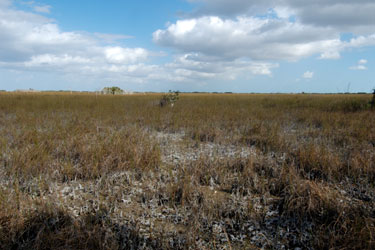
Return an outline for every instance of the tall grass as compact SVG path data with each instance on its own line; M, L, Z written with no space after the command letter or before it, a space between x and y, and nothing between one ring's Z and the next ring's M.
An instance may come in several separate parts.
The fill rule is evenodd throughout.
M173 248L268 248L296 247L327 249L374 249L375 215L373 208L375 204L375 113L368 104L371 95L312 95L182 94L173 107L159 108L159 94L119 96L106 96L90 94L38 93L29 94L0 93L0 226L0 245L6 249L64 249L69 248L84 249ZM200 154L199 158L173 163L163 160L168 149L184 148L179 157L187 158L188 152L206 146L214 147L251 149L253 154L245 156L235 155L224 158L221 152L211 155ZM181 135L182 142L169 140L167 144L159 144L157 133L164 135ZM258 228L250 233L248 225ZM154 220L159 212L164 215ZM147 218L152 221L145 224Z

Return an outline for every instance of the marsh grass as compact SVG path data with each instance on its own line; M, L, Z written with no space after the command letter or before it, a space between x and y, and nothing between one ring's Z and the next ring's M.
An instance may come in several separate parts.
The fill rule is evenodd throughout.
M310 95L182 94L173 107L159 108L160 95L98 96L91 94L44 93L23 94L19 93L0 93L0 245L6 249L105 249L156 248L166 249L203 248L290 248L294 247L328 249L373 249L375 244L375 213L373 209L375 202L375 114L369 105L370 95ZM201 145L235 148L249 148L256 153L245 156L230 152L231 157L223 158L220 152L214 154L203 151L197 159L180 160L189 157L180 151L177 163L163 162L163 148L199 150ZM172 140L165 145L158 142L155 133L183 136L179 146Z

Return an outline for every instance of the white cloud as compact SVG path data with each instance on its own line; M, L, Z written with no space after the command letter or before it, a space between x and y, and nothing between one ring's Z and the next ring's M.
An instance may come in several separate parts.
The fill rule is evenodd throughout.
M322 54L321 58L338 58L342 43L339 38L339 34L328 28L319 28L312 26L308 26L286 20L266 19L251 17L239 17L235 19L225 19L214 16L210 16L178 21L174 24L170 24L165 30L158 30L154 32L153 37L154 42L163 46L175 48L183 52L188 53L195 52L213 56L217 56L223 59L231 60L244 57L254 60L289 60L294 61L315 54Z
M47 5L38 5L33 7L34 11L38 12L39 13L48 13L46 14L50 13L51 6Z
M184 54L176 57L174 62L167 64L167 68L174 69L175 73L181 72L185 76L189 75L197 79L201 77L206 79L210 78L229 79L233 80L239 77L244 77L254 75L260 75L271 76L272 74L271 70L278 67L278 64L273 63L257 62L250 61L248 60L238 59L231 61L227 61L217 60L212 57L208 57L198 53L191 53L189 54Z
M153 40L156 44L174 49L178 53L197 53L201 55L214 57L218 60L231 61L243 58L254 61L295 61L311 56L316 55L318 59L340 59L343 51L351 49L375 45L375 14L375 2L371 0L361 0L355 1L333 0L328 1L324 0L305 1L293 0L266 0L262 1L248 0L186 0L193 3L198 3L198 8L184 19L168 24L166 28L157 30L153 34ZM353 37L350 41L341 40L341 35L346 32L352 33Z
M339 48L342 46L339 46L335 49L337 50L327 51L323 52L320 56L319 58L322 59L340 59L341 57L340 53L339 52ZM339 43L341 44L340 41Z
M20 71L33 71L52 72L68 74L80 74L95 78L106 78L114 74L117 78L131 80L135 82L140 78L147 79L149 72L153 67L142 63L148 60L150 56L150 52L143 48L128 48L121 46L102 45L102 44L121 39L128 38L128 36L108 34L69 32L61 31L59 27L53 20L34 13L17 10L3 0L0 0L0 67L4 69L8 69Z
M62 31L54 21L41 15L30 12L18 10L10 5L5 5L5 0L0 0L0 28L0 68L22 71L44 72L69 75L71 79L85 77L95 79L110 79L119 82L125 82L144 83L157 81L162 82L198 82L206 80L227 79L233 80L242 77L250 77L254 75L271 76L273 68L278 67L278 64L261 61L253 61L249 59L231 57L228 49L228 59L217 55L210 56L203 53L179 53L172 62L162 65L157 65L150 63L153 56L166 56L159 52L151 52L144 48L129 48L119 45L118 40L129 38L129 36L113 34L70 32ZM196 29L196 25L202 25L198 20L188 20L175 27L174 33L182 37L190 34ZM221 28L229 30L233 27L219 18L212 18L209 25L218 28L217 32L221 32ZM244 29L240 27L234 34L239 37L247 35ZM263 25L261 21L258 25Z
M294 14L293 10L286 6L278 6L273 9L273 10L276 14L278 18L288 18L294 15L295 13Z
M367 70L367 67L364 65L367 64L368 61L365 59L361 59L357 62L359 63L355 66L348 67L350 68L348 69L355 70Z
M356 65L358 66L353 66L348 69L355 70L367 70L367 67L363 65Z
M129 49L131 48L124 48L117 46L115 47L108 47L104 49L104 52L105 56L109 63L118 64L124 64L135 63L139 61L143 61L147 59L148 55L148 53L145 49L141 48Z
M314 72L308 71L307 71L301 76L305 79L312 79L314 75Z

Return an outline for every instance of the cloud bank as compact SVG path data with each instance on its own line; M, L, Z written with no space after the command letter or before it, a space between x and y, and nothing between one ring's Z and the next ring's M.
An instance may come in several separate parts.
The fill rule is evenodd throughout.
M0 68L21 71L50 72L72 75L76 74L93 78L106 79L123 82L144 83L156 81L177 82L184 82L203 81L211 79L235 79L240 76L259 75L272 75L271 69L278 66L278 63L256 62L238 57L234 57L227 53L228 61L222 56L215 55L215 50L207 56L200 53L192 53L188 50L172 55L172 61L164 64L153 64L154 55L160 56L160 52L154 52L142 47L131 48L118 45L117 41L133 37L124 35L95 33L91 34L73 31L62 31L55 21L39 13L50 13L51 7L33 3L34 12L18 10L12 6L12 2L7 0L0 0ZM183 20L182 25L187 24ZM216 35L220 35L220 29ZM241 50L236 53L241 54Z
M147 61L150 56L150 52L143 48L131 48L109 45L104 45L108 39L115 40L126 36L106 34L91 34L76 32L69 32L61 31L57 24L52 20L41 15L30 12L22 11L11 8L10 2L1 0L0 5L0 67L16 70L41 71L51 71L71 73L78 72L89 74L111 72L112 66L117 65L128 66L122 68L122 74L126 77L131 77L134 72L130 67Z
M220 80L231 81L237 79L251 79L254 75L272 76L272 71L285 61L295 62L304 58L313 57L319 60L339 60L343 51L375 45L375 2L371 0L346 1L342 0L318 0L310 1L288 0L265 0L261 1L249 0L186 0L196 6L195 10L174 22L154 31L151 40L162 48L170 48L172 52L157 52L141 47L126 47L117 41L134 37L121 34L88 33L73 31L63 31L53 19L48 18L53 7L32 2L31 11L22 11L17 9L10 0L0 0L0 68L19 71L54 72L61 74L77 75L99 79L132 83L175 82L187 83ZM349 69L366 70L366 60L360 60L357 65ZM169 61L165 63L156 63L158 56L168 56ZM310 80L315 74L308 70L302 77ZM350 34L350 39L343 39L343 34Z
M153 37L154 42L162 46L173 48L183 53L197 52L203 55L218 56L224 60L246 57L251 60L261 61L280 60L296 61L302 58L317 55L319 59L340 59L340 52L347 49L375 45L375 2L368 0L351 1L337 0L317 0L313 1L283 0L265 0L260 2L251 0L235 0L231 1L219 0L190 0L188 2L201 3L200 7L193 13L192 17L169 24L166 29L160 29L154 32ZM352 33L353 39L346 41L341 39L342 33Z
M167 29L163 30L158 30L153 34L153 38L156 43L162 46L171 47L186 53L193 52L198 52L204 55L215 56L223 60L232 60L238 58L247 58L258 61L265 60L287 60L294 61L316 54L321 54L321 58L336 57L340 49L344 46L339 38L339 33L330 28L310 26L304 25L286 20L276 19L264 19L252 17L238 17L234 20L230 19L225 19L213 16L178 21L174 24L169 25Z
M230 1L222 0L187 0L190 2L201 4L199 8L195 11L195 15L209 15L229 17L264 15L273 12L278 16L284 18L293 17L299 22L306 25L312 25L320 27L330 27L338 30L342 32L365 33L373 33L375 26L375 17L373 14L375 10L375 2L371 0L358 0L354 1L338 0L314 0L310 1L290 0L264 0L260 1L252 0L234 0Z

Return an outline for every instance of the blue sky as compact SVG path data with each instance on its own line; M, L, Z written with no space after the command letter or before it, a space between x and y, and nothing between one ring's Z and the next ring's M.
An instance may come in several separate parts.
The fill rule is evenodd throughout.
M184 91L282 92L370 92L375 86L375 2L371 0L348 1L344 0L319 0L309 1L287 0L174 0L151 1L87 0L74 1L48 0L40 1L0 0L0 89L11 90L32 88L39 90L98 90L106 86L118 86L126 90L137 91L166 91L170 89Z

